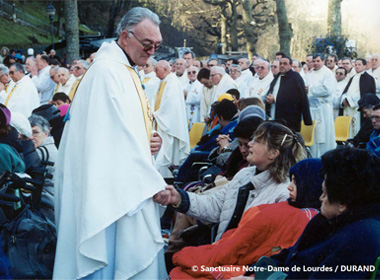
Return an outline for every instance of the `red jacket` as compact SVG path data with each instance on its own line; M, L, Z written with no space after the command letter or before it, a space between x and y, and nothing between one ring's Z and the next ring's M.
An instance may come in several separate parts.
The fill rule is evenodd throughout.
M318 213L316 209L301 209L291 206L286 202L270 204L265 204L250 208L244 214L237 228L227 231L220 240L211 245L206 245L195 247L186 247L173 256L173 262L177 267L170 272L171 279L184 279L199 278L214 279L216 274L212 275L209 271L212 267L224 266L223 276L227 278L244 274L243 265L249 265L256 262L262 256L270 256L278 253L281 249L290 247L297 241L310 219ZM198 270L193 268L197 266Z

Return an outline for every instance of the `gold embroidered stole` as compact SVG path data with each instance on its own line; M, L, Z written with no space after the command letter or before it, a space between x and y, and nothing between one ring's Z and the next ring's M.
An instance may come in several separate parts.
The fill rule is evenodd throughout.
M145 84L151 79L149 78L144 78L142 82L144 84Z
M8 106L8 103L16 88L17 88L17 83L13 88L12 90L8 95L4 103L5 106Z
M148 100L142 87L142 85L140 79L138 75L133 68L130 67L126 65L126 66L130 73L137 91L140 101L143 112L143 115L147 134L149 143L152 136L152 126L153 128L151 111L150 109Z
M162 98L163 92L167 83L167 81L163 82L161 82L160 85L156 98L155 105L155 111L157 111L160 107L161 102Z
M72 102L74 98L78 87L80 83L84 76L84 74L80 80L76 80L73 84L70 90L69 94L69 98L71 101Z
M55 87L53 95L55 95L58 91L60 87L60 83L57 83L56 87Z

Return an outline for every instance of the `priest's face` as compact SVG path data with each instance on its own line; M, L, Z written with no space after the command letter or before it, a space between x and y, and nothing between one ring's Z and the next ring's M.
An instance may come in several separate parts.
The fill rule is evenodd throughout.
M123 30L118 40L118 43L128 55L132 61L138 65L145 66L150 56L154 55L155 51L158 49L162 42L162 38L159 27L155 24L149 19L144 19L131 29L127 30Z
M324 64L324 60L322 60L320 56L317 56L319 57L313 58L313 66L315 70L318 70L322 68Z

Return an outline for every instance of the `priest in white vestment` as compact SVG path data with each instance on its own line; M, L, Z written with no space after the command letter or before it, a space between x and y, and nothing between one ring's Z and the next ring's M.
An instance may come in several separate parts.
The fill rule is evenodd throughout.
M150 57L147 63L144 67L144 77L142 80L142 82L144 86L144 90L148 98L150 107L153 108L155 100L155 97L158 90L160 84L160 80L156 77L156 72L155 74L154 68L157 62L155 59L151 58Z
M72 87L76 80L76 79L74 75L70 74L68 69L63 67L60 67L57 72L60 83L56 86L56 92L62 92L66 94L67 95L69 95Z
M201 68L196 79L204 86L203 89L203 93L200 104L200 121L203 122L209 123L210 119L211 103L215 88L213 84L210 79L210 70L206 68Z
M268 92L271 83L274 77L271 71L270 70L270 65L267 61L259 59L255 61L255 69L256 73L259 77L255 79L252 79L251 84L249 85L248 96L246 97L257 97L259 98L265 103L266 96Z
M36 87L30 77L24 74L24 70L21 64L16 63L11 66L9 70L10 76L15 83L15 85L11 91L6 96L3 104L8 107L11 112L18 112L23 114L27 119L31 114L34 109L40 106L40 98Z
M190 130L193 124L200 121L200 105L201 99L203 95L203 86L197 79L197 75L199 70L196 66L191 66L187 69L187 73L189 81L184 90L185 98L187 120L189 129Z
M215 86L215 90L213 94L213 96L211 100L211 104L212 104L217 101L218 97L222 94L227 93L228 90L233 89L238 89L236 84L232 78L226 73L223 67L219 66L213 66L211 69L210 75L210 79Z
M240 92L240 97L238 98L244 98L247 96L243 95L248 91L248 84L246 80L244 78L241 73L241 68L240 66L236 64L232 64L229 68L229 74L231 77L235 82L238 88L239 94Z
M313 157L320 157L326 152L336 147L333 111L332 103L337 84L336 80L332 72L324 64L323 55L315 54L313 57L313 61L314 71L308 74L308 84L306 85L308 89L308 95L312 119L317 122L314 139L314 144L311 148L311 150Z
M338 117L339 113L340 106L342 94L347 85L348 81L346 78L347 76L347 71L346 69L342 67L338 67L336 71L335 72L335 76L337 81L337 85L335 93L333 99L333 108L334 120Z
M12 90L16 84L15 83L10 77L9 74L9 69L4 64L0 64L0 103L3 104L7 96Z
M152 122L148 104L138 76L133 68L135 64L144 65L161 43L162 39L159 28L159 17L146 8L133 8L122 19L117 30L119 36L117 41L103 43L92 65L84 75L79 85L69 112L70 118L66 123L60 147L55 177L55 212L58 237L53 279L165 279L166 273L163 258L163 250L164 243L161 236L158 209L152 198L159 190L164 190L166 183L154 167L151 154L152 146ZM131 18L137 21L130 22Z
M185 105L183 93L183 89L178 79L174 73L171 73L170 64L166 61L162 60L156 63L156 75L161 80L160 87L157 94L154 109L154 117L156 124L155 128L162 138L162 146L156 157L156 167L163 177L168 178L173 177L168 167L171 165L181 165L189 155L190 149L188 130Z

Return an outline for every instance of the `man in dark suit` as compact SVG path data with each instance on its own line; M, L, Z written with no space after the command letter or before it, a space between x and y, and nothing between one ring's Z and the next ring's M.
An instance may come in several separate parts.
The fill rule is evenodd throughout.
M301 116L303 116L305 125L312 125L312 120L310 112L309 104L305 89L305 85L303 79L300 74L292 70L292 59L289 57L284 57L280 59L280 71L278 75L276 75L270 86L266 99L266 104L267 112L268 114L270 109L270 115L276 119L283 119L287 121L289 126L296 131L299 132L301 128Z

